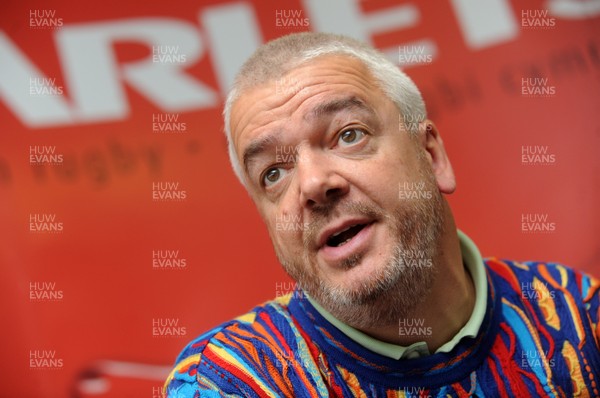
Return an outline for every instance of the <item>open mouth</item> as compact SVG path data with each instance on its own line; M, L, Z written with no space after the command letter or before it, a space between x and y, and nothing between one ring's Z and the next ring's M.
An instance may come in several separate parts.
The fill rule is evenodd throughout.
M344 245L360 232L368 224L355 224L343 230L333 234L326 240L326 245L332 247L339 247Z

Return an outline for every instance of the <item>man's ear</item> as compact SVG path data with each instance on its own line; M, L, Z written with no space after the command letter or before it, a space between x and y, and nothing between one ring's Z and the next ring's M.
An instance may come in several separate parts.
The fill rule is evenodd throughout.
M419 135L419 142L425 150L425 155L431 166L439 189L442 193L449 194L453 193L456 188L456 179L449 159L443 144L442 138L433 122L428 119L420 124Z

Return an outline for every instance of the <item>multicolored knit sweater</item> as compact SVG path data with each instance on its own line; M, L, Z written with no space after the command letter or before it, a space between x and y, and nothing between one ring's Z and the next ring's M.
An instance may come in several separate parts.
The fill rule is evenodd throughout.
M297 292L257 307L253 311L214 329L191 342L178 357L176 366L165 384L168 397L414 397L540 397L600 397L600 353L598 333L598 316L600 296L600 281L561 265L542 263L522 263L489 259L485 261L489 287L486 315L476 338L464 338L450 353L438 353L415 359L395 360L375 353L359 345L328 322Z

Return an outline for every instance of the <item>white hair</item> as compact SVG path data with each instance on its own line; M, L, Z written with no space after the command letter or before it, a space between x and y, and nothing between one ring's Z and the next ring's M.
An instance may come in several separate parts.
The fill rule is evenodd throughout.
M395 103L405 120L424 121L426 117L426 109L420 91L411 79L379 51L364 43L345 36L326 33L305 32L287 35L269 42L260 47L242 66L226 99L223 113L225 132L228 142L228 150L230 159L234 172L242 184L246 186L245 176L232 142L230 125L231 109L236 100L247 90L281 77L294 68L313 59L327 55L345 55L353 57L361 61L374 77L377 85L389 99ZM413 122L407 126L410 132L415 133L418 129Z

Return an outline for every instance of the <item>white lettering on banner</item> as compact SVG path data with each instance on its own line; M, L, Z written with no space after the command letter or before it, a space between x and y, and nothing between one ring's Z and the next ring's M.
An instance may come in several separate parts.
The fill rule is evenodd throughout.
M362 41L372 43L371 36L375 34L390 32L395 30L412 28L418 25L421 15L417 7L412 4L390 7L380 11L365 13L360 9L359 0L330 0L326 1L314 0L302 0L315 31L325 31L350 36ZM381 49L392 62L398 62L398 45ZM427 44L427 53L432 55L434 59L437 52L437 46L430 40L424 40ZM400 46L413 45L416 43L404 43Z
M517 36L518 32L518 25L509 3L504 0L450 0L455 12L465 40L471 48L477 49L493 45L510 40Z
M214 69L223 94L227 92L233 83L234 78L242 64L260 45L264 41L259 31L257 20L252 8L247 3L236 3L227 5L209 8L200 14L201 25L205 28L210 45ZM231 26L235 26L235 35L231 30Z
M569 19L582 19L594 17L600 15L600 0L548 0L547 5L551 15L562 18Z
M222 94L228 90L235 74L245 59L263 42L258 21L251 4L236 3L207 7L201 10L198 16L204 31L186 21L172 18L138 18L115 21L82 23L62 26L60 30L48 32L54 35L65 84L65 95L54 84L57 78L45 76L11 40L7 35L0 31L0 96L11 111L26 125L31 128L79 124L126 119L130 111L124 87L125 82L162 111L178 112L217 107ZM421 12L415 4L409 3L366 13L362 11L358 0L302 0L314 30L342 33L371 43L372 35L417 27L421 19ZM473 49L480 49L511 40L518 34L515 13L509 0L452 0L450 4L456 13L459 27L468 46ZM144 44L150 49L162 46L177 46L178 54L185 58L186 62L152 62L152 54L144 59L118 64L114 52L114 42L131 41ZM552 13L569 18L591 18L600 14L600 0L576 2L565 0L549 0L547 9ZM217 91L184 70L198 63L210 51L214 72L220 87ZM433 38L425 37L410 43L397 43L392 47L382 49L394 62L398 62L398 44L421 48L434 62L439 51ZM45 88L49 92L55 91L61 95L30 95L30 80L50 82Z
M140 61L126 63L119 68L114 58L112 47L114 42L125 39L144 43L150 48L177 43L181 53L186 55L186 62L192 63L200 59L204 51L202 42L195 27L187 22L162 18L155 18L121 22L108 22L87 24L83 26L66 26L57 32L56 37L61 58L65 65L64 72L70 87L77 117L81 120L116 119L124 118L129 111L120 77L160 108L167 111L182 111L215 106L217 102L217 94L203 83L188 75L182 70L185 64L152 62L152 55Z
M9 37L0 30L0 97L16 116L20 118L22 122L30 127L44 127L50 125L68 125L74 122L71 113L70 108L63 96L53 95L30 96L30 79L44 78L43 74L12 42Z

